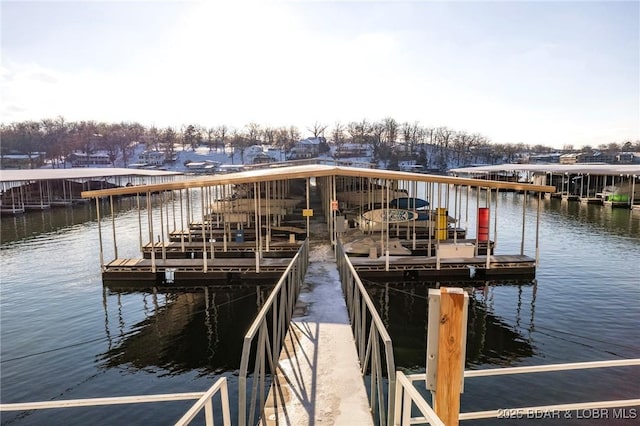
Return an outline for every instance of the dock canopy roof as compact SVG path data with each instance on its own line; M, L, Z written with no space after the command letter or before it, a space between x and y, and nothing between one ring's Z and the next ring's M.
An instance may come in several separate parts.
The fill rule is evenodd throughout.
M585 163L583 164L506 164L459 168L451 169L450 173L458 175L460 174L473 175L520 171L527 172L569 174L596 175L609 175L640 176L640 165L636 164L593 164Z
M333 176L358 177L377 179L398 180L422 182L428 182L467 186L478 186L486 188L492 188L546 192L555 192L555 187L544 185L534 185L525 183L470 179L450 176L434 175L397 171L325 165L303 165L299 166L271 167L235 173L210 176L175 182L159 184L154 184L104 190L86 191L82 193L82 198L91 198L115 195L131 194L212 186L220 185L248 183Z
M70 168L66 169L27 169L5 170L0 170L0 182L24 182L38 180L86 179L93 178L118 177L132 176L143 177L152 177L181 175L183 173L168 171L131 169L129 168Z

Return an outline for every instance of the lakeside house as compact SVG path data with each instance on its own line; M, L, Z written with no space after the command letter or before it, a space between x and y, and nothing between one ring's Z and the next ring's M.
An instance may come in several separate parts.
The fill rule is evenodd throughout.
M33 152L28 154L5 154L0 157L0 169L25 169L41 167L44 163L46 152Z
M138 154L139 163L151 166L161 166L165 164L167 159L166 155L164 152L156 150L144 150Z
M83 151L74 151L69 157L73 167L103 166L111 166L112 164L111 156L107 153L103 151L100 151L88 153Z
M344 143L337 147L334 153L334 158L346 158L361 157L365 157L370 155L370 150L368 145L357 144L351 143Z
M320 144L323 138L320 137L316 138L309 138L298 141L290 151L287 157L288 160L295 160L315 158L319 156L320 148Z

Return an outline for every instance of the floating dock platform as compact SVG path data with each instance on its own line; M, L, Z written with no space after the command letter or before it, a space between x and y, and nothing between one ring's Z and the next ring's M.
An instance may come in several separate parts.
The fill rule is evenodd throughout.
M308 239L311 220L325 225L327 239L334 245L354 229L341 210L365 212L367 208L388 209L392 202L391 195L424 200L431 214L439 213L428 227L423 223L378 223L375 228L356 231L374 239L395 238L408 250L409 256L353 257L353 264L359 274L370 279L394 279L502 277L534 278L537 259L524 254L496 253L494 243L487 237L500 229L496 218L483 224L481 237L479 228L475 239L467 237L467 230L460 227L462 215L461 202L464 193L468 204L479 204L474 209L485 212L497 207L499 190L537 192L539 204L542 193L554 191L550 186L392 171L321 165L307 165L264 169L158 184L125 187L83 192L82 197L95 199L100 238L100 256L104 283L132 285L137 280L143 286L156 285L167 286L206 282L219 283L277 280L285 270L304 240ZM139 212L140 258L121 258L114 247L114 259L105 261L100 215L104 205L98 200L116 196L144 196L144 202L137 202ZM237 196L251 197L243 206L242 223L212 220L212 206L219 206L218 197ZM277 203L298 197L297 206L284 216ZM357 206L341 200L339 193L358 192ZM222 217L240 217L233 209L237 202L223 205ZM115 242L118 231L115 214L111 231ZM536 223L535 241L536 257L538 250L538 228ZM439 195L450 192L454 204L449 206L449 198ZM414 209L413 217L425 210ZM419 182L424 193L416 193ZM486 193L480 206L480 192ZM465 223L470 215L467 207ZM523 209L523 227L526 216Z

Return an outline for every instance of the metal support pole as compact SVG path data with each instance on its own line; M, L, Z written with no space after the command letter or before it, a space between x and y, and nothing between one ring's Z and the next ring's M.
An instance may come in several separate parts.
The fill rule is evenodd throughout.
M306 206L307 212L310 208L310 179L308 176L306 179ZM310 216L306 215L306 234L308 240L310 237Z
M101 269L104 271L104 270L105 269L104 264L103 243L101 225L100 208L100 201L99 197L96 197L96 209L98 229L99 241L99 253Z
M118 257L118 253L116 236L115 215L113 204L113 196L110 196L110 207L112 226L113 241L114 251L114 255L117 260Z
M153 234L153 218L151 200L151 193L147 191L146 195L147 207L148 231L149 235L149 240L152 248L151 253L151 272L154 273L156 272L156 265L155 246Z
M499 192L499 188L496 188L496 194L494 208L494 238L493 245L494 249L497 247L498 229L497 225L498 209ZM490 243L490 241L487 242Z
M631 200L631 204L630 208L633 209L634 204L635 200L635 185L636 175L632 175L631 177L632 181L632 186L630 200Z
M159 200L160 206L159 204L160 222L160 234L161 252L163 261L166 260L166 251L164 233L164 224L163 205L164 193L161 191L159 194Z
M138 192L136 195L137 210L138 216L138 223L139 243L141 252L143 248L142 233L141 211L140 202L140 195Z
M491 241L490 241L489 237L487 239L487 244L486 265L486 271L488 272L490 268L490 264L491 254L490 245ZM489 207L490 209L491 203L491 196L492 192L490 187L488 188L487 189L487 207ZM487 223L487 236L488 236L490 236L490 220L488 220Z
M201 230L203 253L203 273L207 273L208 267L207 256L208 258L206 243L207 243L206 232L205 226L203 221L201 225ZM204 204L205 200L204 187L201 187L201 192L200 196L201 200L201 210L203 214L205 208Z
M539 192L538 195L537 215L536 220L536 238L535 247L536 267L540 266L539 265L539 228L540 220L541 200L541 196Z
M521 250L519 254L524 255L525 233L526 210L527 204L527 190L525 190L524 193L523 203L522 222L521 246Z

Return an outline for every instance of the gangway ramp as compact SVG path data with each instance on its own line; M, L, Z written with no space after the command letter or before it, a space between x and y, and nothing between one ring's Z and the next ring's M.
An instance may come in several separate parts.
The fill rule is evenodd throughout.
M315 424L349 425L372 425L373 421L356 349L336 262L329 242L312 245L303 288L298 300L297 314L292 321L278 363L277 373L268 396L263 419L267 424L290 425Z

